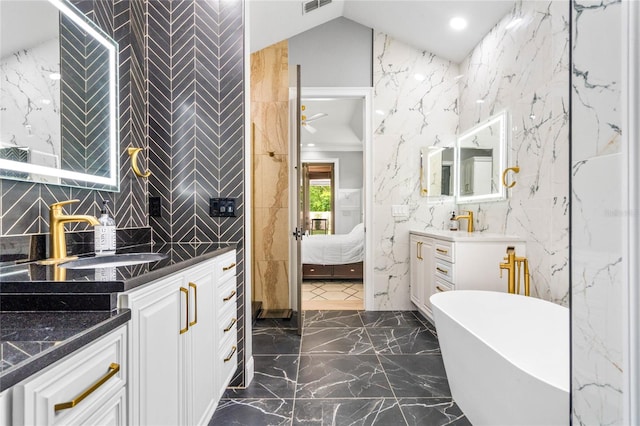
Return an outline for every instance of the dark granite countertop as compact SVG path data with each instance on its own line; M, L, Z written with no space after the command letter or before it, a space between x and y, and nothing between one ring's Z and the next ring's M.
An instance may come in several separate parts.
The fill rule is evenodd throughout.
M132 314L128 308L106 312L5 312L0 315L0 392L10 387L86 345L130 320Z
M117 293L134 289L198 263L235 249L235 244L204 243L196 245L188 244L141 245L125 252L153 252L166 254L167 258L157 262L132 266L61 271L55 266L43 266L34 262L3 267L0 279L0 372L0 391L8 388L128 321L132 317L129 309L116 309Z

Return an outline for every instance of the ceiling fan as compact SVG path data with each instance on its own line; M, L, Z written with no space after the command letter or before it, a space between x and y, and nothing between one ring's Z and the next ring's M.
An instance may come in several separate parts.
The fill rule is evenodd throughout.
M309 133L313 134L317 132L317 129L309 124L309 123L324 117L328 116L328 114L326 113L321 112L313 115L307 118L305 114L301 115L301 123L302 127L308 131ZM302 106L302 111L304 111L306 107Z

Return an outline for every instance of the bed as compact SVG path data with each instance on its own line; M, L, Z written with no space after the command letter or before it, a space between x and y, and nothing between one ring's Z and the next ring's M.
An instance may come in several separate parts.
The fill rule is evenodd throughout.
M348 234L328 235L314 235L303 238L302 246L303 279L355 279L362 280L363 276L364 244L364 226L362 223L355 226Z

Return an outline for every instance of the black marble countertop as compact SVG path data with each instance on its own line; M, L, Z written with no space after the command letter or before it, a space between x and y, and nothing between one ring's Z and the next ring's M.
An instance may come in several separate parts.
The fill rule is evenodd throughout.
M235 244L206 243L197 245L185 244L167 244L160 246L139 246L127 252L153 252L167 254L166 258L157 262L132 266L78 270L67 269L62 273L54 266L43 266L33 262L0 268L0 367L0 391L8 388L128 321L132 317L129 309L117 309L117 293L134 289L203 261L220 255L236 248Z
M131 312L127 308L108 312L5 312L0 315L0 392L9 388L28 377L97 339L105 334L130 320Z

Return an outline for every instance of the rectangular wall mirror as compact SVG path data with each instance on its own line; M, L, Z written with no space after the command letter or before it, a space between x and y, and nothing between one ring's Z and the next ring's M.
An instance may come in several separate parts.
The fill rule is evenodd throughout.
M509 139L509 123L507 110L497 114L459 135L457 139L456 154L456 162L457 184L456 193L457 203L472 203L501 200L506 198L506 190L501 182L501 173L506 168Z
M28 1L0 1L0 178L113 191L119 191L119 146L117 82L117 44L75 7L63 0L32 0Z
M431 201L446 199L454 196L455 168L455 147L441 147L431 146L421 148L421 195L427 197Z

